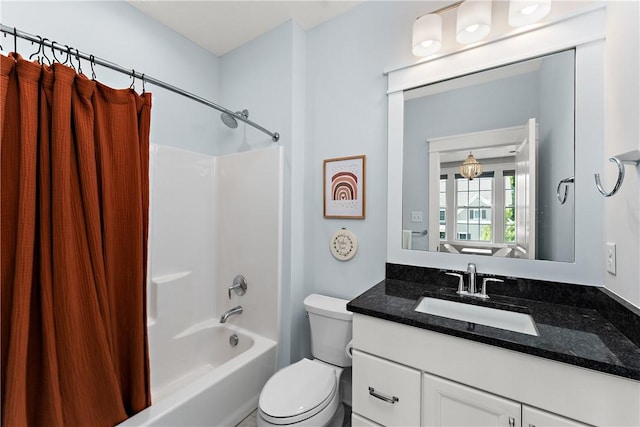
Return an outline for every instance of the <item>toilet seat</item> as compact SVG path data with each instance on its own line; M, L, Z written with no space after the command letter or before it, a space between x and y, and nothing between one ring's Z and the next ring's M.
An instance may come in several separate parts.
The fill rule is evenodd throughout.
M260 415L269 423L279 425L292 424L300 422L315 416L328 406L334 406L333 411L337 403L338 387L338 379L335 369L320 362L310 360L305 358L298 362L280 370L267 381L260 395L259 402Z

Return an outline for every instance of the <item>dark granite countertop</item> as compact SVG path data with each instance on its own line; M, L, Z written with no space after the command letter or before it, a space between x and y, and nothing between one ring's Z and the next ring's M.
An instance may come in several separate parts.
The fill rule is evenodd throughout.
M640 316L634 307L614 300L599 288L554 283L534 284L517 279L489 290L490 299L486 301L456 295L457 279L446 276L437 270L429 269L419 282L411 275L388 273L398 266L387 265L387 278L348 303L347 309L354 312L504 348L640 381ZM428 296L528 313L535 321L539 337L413 311L421 296ZM531 290L537 287L546 291L541 293L541 298L533 298Z

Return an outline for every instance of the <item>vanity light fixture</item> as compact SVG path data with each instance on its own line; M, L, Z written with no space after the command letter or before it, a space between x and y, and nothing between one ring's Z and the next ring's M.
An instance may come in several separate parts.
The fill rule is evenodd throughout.
M436 13L431 13L418 18L413 25L413 46L412 51L415 56L428 56L439 51L441 47L442 35L442 17Z
M492 18L492 0L463 0L417 18L413 25L412 50L414 55L424 57L432 55L438 52L442 45L443 20L441 15L456 8L456 39L458 43L466 45L480 41L491 32ZM535 23L548 15L551 9L551 0L509 0L508 24L513 27L519 27Z
M491 15L492 5L490 0L466 0L458 6L456 26L456 40L462 44L469 44L479 41L489 34L491 30Z
M518 27L535 23L546 16L551 11L551 0L510 0L508 20L510 26L514 27Z
M470 154L459 168L460 174L464 177L471 181L475 178L479 177L483 171L483 167L474 157L470 151Z

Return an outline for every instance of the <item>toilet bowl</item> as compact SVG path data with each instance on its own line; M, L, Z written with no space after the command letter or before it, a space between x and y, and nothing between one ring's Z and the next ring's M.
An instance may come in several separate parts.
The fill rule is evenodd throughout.
M311 333L311 348L314 359L305 358L280 370L267 381L260 394L257 421L257 426L279 426L283 425L323 427L338 427L343 424L344 410L340 385L344 368L351 366L351 360L344 352L351 339L351 326L352 314L346 310L346 300L312 294L305 298L304 305L309 317Z
M344 417L344 409L342 405L339 386L342 368L330 365L317 360L311 360L305 358L279 371L267 381L259 398L258 426L280 425L313 426L340 426Z

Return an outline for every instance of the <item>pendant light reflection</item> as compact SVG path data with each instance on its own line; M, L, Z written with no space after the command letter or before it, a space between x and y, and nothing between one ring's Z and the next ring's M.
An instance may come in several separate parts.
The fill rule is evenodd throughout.
M491 30L491 12L492 6L490 0L466 0L459 6L457 11L456 32L456 40L462 44L468 44L476 42L488 35Z
M439 51L441 47L442 31L442 17L437 14L428 14L416 19L413 25L413 46L412 50L414 55L419 56L428 56Z
M474 157L470 151L470 154L459 168L460 174L461 175L471 181L475 178L479 177L483 171L483 167Z

